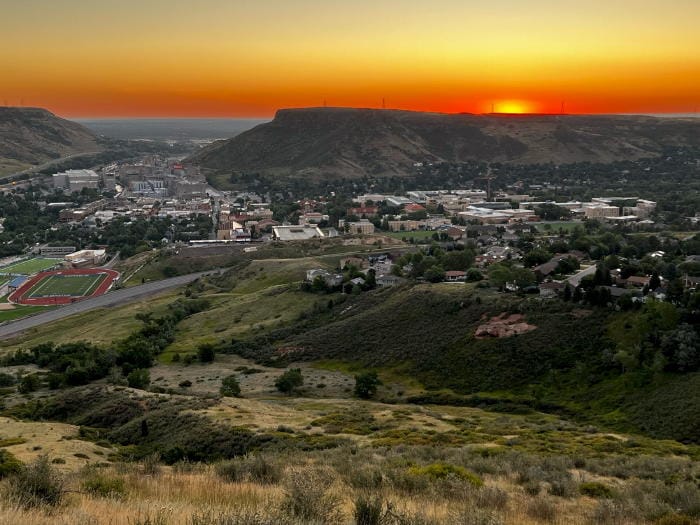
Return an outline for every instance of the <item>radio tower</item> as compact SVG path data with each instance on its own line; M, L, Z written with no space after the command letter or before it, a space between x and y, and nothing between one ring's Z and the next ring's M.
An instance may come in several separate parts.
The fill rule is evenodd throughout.
M386 109L386 102L385 98L382 98L382 109Z

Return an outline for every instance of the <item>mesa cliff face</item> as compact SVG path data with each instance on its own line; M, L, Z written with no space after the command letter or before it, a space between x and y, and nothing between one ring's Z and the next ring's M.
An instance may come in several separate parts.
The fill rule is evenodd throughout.
M205 168L286 176L302 176L321 178L404 175L410 173L415 162L459 162L473 160L494 162L533 163L552 162L558 164L586 161L605 162L654 156L668 146L700 146L700 119L672 119L637 116L497 115L442 114L387 110L338 108L280 109L272 122L260 125L232 139L216 142L187 159Z

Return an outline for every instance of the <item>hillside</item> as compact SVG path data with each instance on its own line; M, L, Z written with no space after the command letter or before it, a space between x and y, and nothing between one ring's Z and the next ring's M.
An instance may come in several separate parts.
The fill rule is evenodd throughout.
M46 110L37 108L0 107L0 174L15 172L59 158L81 153L95 152L101 149L94 134L79 124L60 118Z
M206 168L278 176L295 176L329 178L400 175L410 173L414 163L440 161L459 162L472 160L523 163L609 162L622 159L634 159L657 155L665 146L700 145L700 121L695 119L672 119L637 116L585 116L529 115L519 116L421 113L405 111L339 108L310 108L304 109L279 110L273 122L260 125L229 140L217 142L190 157L188 161Z

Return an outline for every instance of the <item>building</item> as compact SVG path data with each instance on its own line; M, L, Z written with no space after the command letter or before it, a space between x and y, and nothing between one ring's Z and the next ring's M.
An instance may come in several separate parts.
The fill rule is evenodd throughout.
M406 279L390 274L384 274L376 277L376 283L378 287L382 287L395 286L403 283Z
M591 205L583 207L584 215L588 218L597 218L616 217L620 215L620 210L617 206L613 206L602 204L598 205Z
M466 271L459 271L453 270L451 271L445 271L445 281L450 282L466 282Z
M348 228L348 232L352 234L372 234L375 232L375 228L374 224L367 219L361 219L360 221L347 223Z
M323 238L324 236L322 231L316 226L300 226L294 225L288 226L275 226L272 228L273 234L273 239L283 241L306 240L316 238Z
M74 267L79 267L98 266L104 262L106 258L106 252L103 248L99 250L82 250L69 254L64 257L66 261Z
M77 251L75 246L60 246L44 245L39 248L39 252L41 256L49 258L62 258Z
M343 274L334 274L324 269L313 269L306 272L306 282L313 283L318 277L322 278L327 286L333 288L342 285L343 281Z
M347 208L347 216L356 216L360 218L372 218L377 216L379 212L379 208L375 206L361 206L357 207Z
M79 192L84 189L99 189L100 183L100 177L94 170L68 170L63 172L57 173L52 176L52 180L54 188L59 189L66 190L70 192Z

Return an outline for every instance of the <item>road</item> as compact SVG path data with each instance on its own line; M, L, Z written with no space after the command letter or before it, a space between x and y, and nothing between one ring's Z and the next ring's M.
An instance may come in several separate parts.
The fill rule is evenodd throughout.
M98 308L121 305L140 299L158 294L163 291L185 285L202 276L217 273L221 270L212 270L205 272L200 272L148 283L128 288L119 289L101 296L85 300L32 316L9 322L0 326L0 339L6 339L29 329L74 315Z
M598 267L594 264L589 267L579 272L572 276L567 279L569 283L574 287L578 286L583 278L589 275L593 275Z

